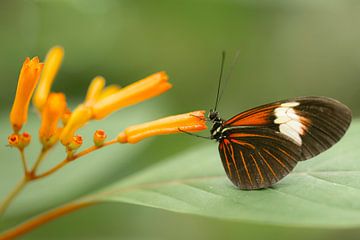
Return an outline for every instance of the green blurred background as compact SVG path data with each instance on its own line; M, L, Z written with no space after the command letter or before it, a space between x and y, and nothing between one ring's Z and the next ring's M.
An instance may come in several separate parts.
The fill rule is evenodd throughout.
M62 90L73 103L84 97L87 84L96 75L103 75L109 83L116 83L123 86L159 70L167 70L174 88L148 105L160 107L141 119L131 116L117 115L132 123L136 123L167 115L212 107L215 99L221 51L226 50L228 54L227 71L236 51L241 50L240 59L227 85L218 111L226 118L250 107L280 99L305 95L322 95L335 98L350 106L355 117L360 115L360 1L352 0L183 0L176 1L162 0L121 1L117 0L55 0L19 1L1 0L0 5L0 68L1 72L0 85L1 107L2 116L8 113L16 87L18 72L24 57L38 55L43 59L48 49L56 43L65 47L65 59L53 88L56 92ZM209 239L229 238L234 239L304 239L337 239L341 237L358 239L360 230L324 230L289 228L230 222L171 213L160 210L122 204L104 204L77 212L53 222L29 234L25 239L182 239L186 238ZM154 139L147 148L146 158L129 166L127 173L118 173L125 176L196 144L199 140L181 136L171 136L164 139ZM106 179L92 185L93 189L119 177L114 173ZM11 131L7 126L1 127L7 131Z

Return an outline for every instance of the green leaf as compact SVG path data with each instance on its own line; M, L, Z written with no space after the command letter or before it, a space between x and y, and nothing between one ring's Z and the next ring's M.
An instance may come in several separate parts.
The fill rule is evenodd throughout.
M217 152L217 144L211 143L197 147L134 175L119 181L113 185L91 196L100 201L124 202L169 210L179 212L232 220L294 226L321 227L345 227L360 226L360 162L360 153L358 142L360 135L360 121L358 120L353 123L345 137L337 144L329 150L315 158L304 162L300 162L293 172L273 187L265 190L249 191L242 191L235 188L227 178L224 171Z

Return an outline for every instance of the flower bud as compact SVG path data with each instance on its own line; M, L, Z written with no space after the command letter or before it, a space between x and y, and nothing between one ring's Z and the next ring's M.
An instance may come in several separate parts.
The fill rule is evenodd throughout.
M30 144L31 140L31 135L29 133L25 132L23 132L20 136L20 147L23 148L27 147Z
M9 146L14 147L19 147L20 141L20 136L18 134L14 133L8 136L8 142Z
M28 110L30 100L32 96L42 70L43 66L40 62L38 57L31 58L33 59L26 58L25 62L24 62L20 72L16 93L12 108L10 114L10 121L13 129L15 133L19 132L24 124L27 120Z
M102 146L104 143L107 137L107 136L104 130L98 129L100 130L96 130L96 132L95 132L93 137L94 145L98 147Z
M170 89L172 86L168 81L168 75L164 72L158 72L132 84L121 89L116 92L105 97L101 98L92 106L93 114L93 119L101 119L109 115L113 112L125 107L141 102L148 99L159 95Z
M71 141L67 146L68 151L74 151L81 147L82 143L83 143L83 139L81 135L75 135L77 136L73 136Z
M51 48L48 53L45 60L44 67L43 71L40 78L39 83L34 95L33 103L36 108L41 112L47 100L50 93L52 84L59 69L64 55L64 51L62 47L58 46L54 46L56 47Z
M207 128L204 113L205 115L205 111L195 111L193 112L167 117L150 122L128 127L123 132L119 133L117 139L119 143L136 143L146 138L157 135L172 134L182 132L194 132L201 131Z

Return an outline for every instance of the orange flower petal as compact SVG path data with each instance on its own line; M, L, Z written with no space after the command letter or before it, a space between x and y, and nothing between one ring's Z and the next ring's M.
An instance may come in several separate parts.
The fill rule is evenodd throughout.
M72 112L70 117L67 123L62 131L60 135L60 139L63 145L67 145L71 142L74 135L76 131L77 130L84 125L90 120L92 115L91 108L87 107L83 104L81 104Z
M110 85L106 87L105 87L101 93L97 100L99 100L109 96L117 92L121 89L120 86L116 85Z
M88 89L87 94L85 100L85 104L89 106L95 103L95 102L100 95L105 85L105 79L101 76L96 76L92 81Z
M168 77L165 72L158 72L146 78L121 89L117 92L96 102L93 107L93 118L98 119L104 118L113 112L127 106L135 104L155 96L159 95L164 92L171 88L173 86L168 82Z
M48 96L50 92L51 86L59 69L64 55L64 51L62 47L58 46L54 46L56 47L51 48L48 53L45 60L44 69L41 75L40 81L35 93L33 101L34 106L40 111L41 111L47 100Z
M10 115L10 121L12 125L14 132L19 132L23 125L27 120L28 109L30 100L33 93L43 67L43 64L40 62L38 57L34 57L33 59L26 58L25 62L24 62L20 73L17 87L16 94Z
M51 93L48 98L46 103L43 108L41 120L41 125L39 131L39 135L40 139L43 144L47 144L51 138L57 134L58 132L58 123L61 118L63 115L66 109L66 99L64 94L62 93ZM50 141L53 142L55 141Z
M207 128L204 113L205 115L205 111L195 111L193 112L187 113L168 117L142 124L133 126L127 128L122 132L118 136L118 142L123 143L136 143L146 138L157 135L169 134L178 133L182 131L189 132L194 132L201 131Z

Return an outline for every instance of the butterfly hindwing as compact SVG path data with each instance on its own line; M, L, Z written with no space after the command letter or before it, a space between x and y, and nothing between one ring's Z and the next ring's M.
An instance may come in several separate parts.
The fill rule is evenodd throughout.
M257 189L269 187L284 177L294 168L301 153L300 148L287 137L270 129L254 127L247 127L238 132L238 129L227 130L229 134L227 138L220 142L219 149L220 154L226 173L232 182L241 189Z
M270 186L288 174L295 166L298 161L305 160L315 156L329 148L337 142L345 133L351 121L351 112L346 106L335 100L323 97L301 97L292 99L280 101L254 108L239 114L228 120L223 123L222 138L220 141L219 150L222 161L227 174L234 184L242 189L254 189L265 188Z

